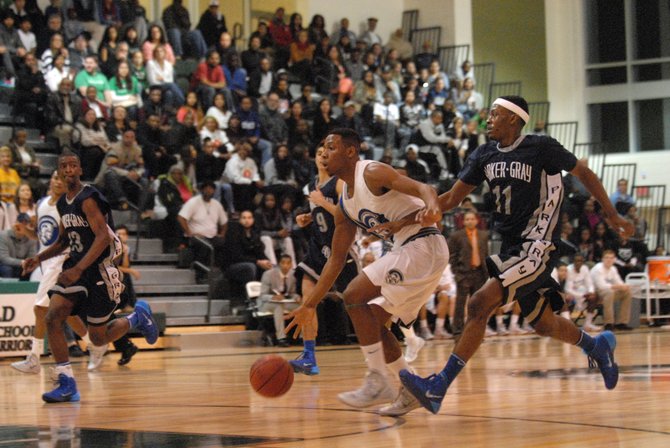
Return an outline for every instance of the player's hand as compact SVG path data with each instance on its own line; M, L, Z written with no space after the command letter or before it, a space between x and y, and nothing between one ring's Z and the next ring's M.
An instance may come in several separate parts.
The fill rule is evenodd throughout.
M418 222L424 227L432 226L434 224L440 221L442 217L442 212L438 201L430 201L430 203L426 205L426 207L418 212L416 216L416 222Z
M308 197L311 202L318 206L324 207L323 206L328 203L323 194L318 188L316 189L310 193Z
M296 221L297 225L301 228L303 228L310 224L312 220L311 215L310 213L305 213L296 216Z
M39 259L35 256L23 260L21 264L22 266L22 276L24 276L30 273L36 269L40 264L40 263Z
M81 277L82 271L75 266L62 272L58 277L58 283L66 287L71 285L77 281Z
M617 214L613 217L605 218L608 225L616 232L621 236L625 238L630 238L634 233L634 227L632 223Z
M315 317L316 308L308 307L303 304L299 307L287 315L286 319L292 319L291 321L287 326L285 332L288 334L290 330L294 328L296 329L293 333L293 338L298 339L305 331L305 329L317 330L312 328Z

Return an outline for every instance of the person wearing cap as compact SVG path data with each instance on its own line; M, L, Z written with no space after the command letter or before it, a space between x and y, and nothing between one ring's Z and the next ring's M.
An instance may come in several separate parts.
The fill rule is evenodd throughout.
M375 44L382 45L382 39L380 35L375 32L378 20L378 19L374 17L367 18L367 30L360 35L359 40L366 44L368 48Z
M496 199L495 230L503 237L500 253L488 257L485 261L490 277L484 285L470 296L468 303L468 320L443 370L428 378L422 378L407 371L400 371L401 382L422 405L432 413L438 412L448 388L481 344L490 314L500 306L518 303L524 316L538 335L553 338L579 347L600 370L607 389L615 389L618 379L618 368L613 355L617 340L611 332L604 332L595 339L580 329L571 321L555 314L564 305L558 284L550 275L559 261L558 250L561 228L559 217L564 196L562 172L567 171L579 179L602 206L604 215L613 230L625 237L633 233L633 226L616 212L596 174L588 168L586 160L580 161L552 137L538 135L523 135L522 130L529 121L528 104L524 98L510 95L497 98L493 103L487 122L487 131L491 141L481 146L471 154L453 187L438 198L443 212L453 209L484 180ZM408 224L423 218L420 211Z
M33 234L31 218L25 213L20 213L17 217L16 221L12 228L0 232L0 277L5 278L20 278L27 281L27 276L21 276L22 266L22 261L33 256L37 253L37 241L30 238Z
M219 0L211 0L208 9L203 12L197 25L196 29L200 31L208 47L214 46L222 33L228 31L224 15L219 12Z

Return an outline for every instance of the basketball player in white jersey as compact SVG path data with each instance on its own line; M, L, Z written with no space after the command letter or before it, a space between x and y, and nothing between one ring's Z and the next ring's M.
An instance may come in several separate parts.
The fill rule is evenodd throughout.
M317 305L330 289L345 263L348 251L355 239L357 226L368 230L381 223L403 218L425 207L425 220L394 234L392 251L366 267L346 288L343 297L368 365L368 371L363 386L357 390L339 394L338 398L347 405L362 408L381 403L394 402L379 411L385 415L401 415L419 406L416 400L402 388L397 396L389 381L387 368L397 377L401 369L410 369L402 354L398 341L385 325L391 317L396 317L403 325L411 325L425 301L435 289L448 262L448 246L434 223L441 218L434 188L401 175L388 165L372 161L359 161L360 137L355 131L348 129L336 129L327 136L322 161L329 174L340 178L345 184L338 209L335 214L335 231L332 243L332 252L314 289L304 297L303 304L288 316L293 318L287 329L298 327L297 334L311 327Z
M58 277L62 270L62 265L67 255L66 253L45 261L41 265L41 269L35 270L31 276L32 281L40 281L34 306L35 326L32 342L31 352L25 360L12 363L11 367L24 373L39 373L41 369L40 356L44 350L44 340L46 333L45 319L48 309L50 299L47 293L49 289L55 285ZM55 171L52 175L49 188L49 195L39 202L37 210L37 227L36 232L41 251L50 246L58 240L60 219L56 206L58 200L66 190L62 180ZM91 344L86 327L79 316L70 316L67 321L68 325L75 331L90 348Z

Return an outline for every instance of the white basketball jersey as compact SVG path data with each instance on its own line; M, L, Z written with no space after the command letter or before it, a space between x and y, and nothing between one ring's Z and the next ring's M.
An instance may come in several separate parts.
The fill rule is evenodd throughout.
M51 196L46 196L39 204L37 210L37 227L36 231L39 242L39 250L40 252L53 245L58 240L59 236L60 216L57 210L56 204L50 205ZM49 267L56 266L60 269L68 251L68 248L64 253L43 262L42 268L45 270Z
M364 176L365 169L371 164L380 162L367 160L357 162L355 170L355 186L353 198L348 194L348 188L345 182L341 200L341 207L348 218L362 228L367 230L378 224L398 220L424 207L424 203L421 199L393 190L387 192L380 196L374 195L367 186ZM399 247L409 238L417 234L423 228L417 223L405 227L393 236L394 249ZM383 235L376 235L382 239Z

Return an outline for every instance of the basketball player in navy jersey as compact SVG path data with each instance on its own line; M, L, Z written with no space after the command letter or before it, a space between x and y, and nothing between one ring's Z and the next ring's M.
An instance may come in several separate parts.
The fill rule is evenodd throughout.
M295 218L300 227L306 227L309 232L308 250L305 259L297 265L296 276L301 289L298 293L302 296L309 295L314 288L332 251L332 243L335 226L334 216L337 210L339 199L344 183L335 176L330 176L323 164L323 155L324 149L322 141L316 152L317 177L305 187L309 199L310 213L301 214ZM298 359L289 361L296 373L302 373L308 375L317 375L319 371L314 351L316 334L315 329L307 328L303 336L304 350ZM343 293L347 286L358 274L358 261L351 252L347 258L345 266L335 282L336 291Z
M57 208L61 218L58 241L34 257L24 260L24 273L32 272L42 262L60 254L69 246L70 252L56 283L49 292L51 298L46 318L50 347L56 362L55 372L58 378L58 387L42 396L46 403L79 401L80 397L68 357L68 350L61 324L72 314L85 314L89 329L90 339L95 346L102 347L126 334L130 328L137 328L151 345L157 341L158 329L147 303L137 302L136 311L126 318L110 320L119 300L123 287L121 274L114 262L121 252L121 245L111 226L111 210L108 202L95 187L81 184L82 169L78 155L65 153L58 157L58 171L68 190L57 202Z
M410 368L402 354L398 341L385 325L395 315L403 325L411 325L429 295L434 291L448 262L448 249L446 241L435 225L441 214L435 190L431 187L401 175L388 165L373 161L361 161L359 156L361 139L355 131L348 129L335 129L329 134L324 144L323 164L330 175L338 176L344 183L342 195L334 216L335 226L331 247L332 251L312 292L305 295L301 306L288 315L293 318L287 329L298 327L298 334L312 325L316 306L329 291L346 263L348 253L356 236L357 226L368 230L380 223L398 220L423 208L422 222L403 228L394 236L393 249L384 256L367 266L346 288L343 297L368 366L368 373L360 389L339 394L338 398L347 405L358 408L368 407L375 404L394 402L379 411L385 415L401 415L419 406L418 401L402 388L398 394L391 386L387 370L397 376L401 370Z
M500 253L486 258L490 278L468 301L468 321L443 371L424 379L405 370L400 373L401 382L430 412L437 413L448 387L478 348L483 338L488 318L495 309L514 300L518 302L525 317L539 335L551 337L580 347L599 368L607 389L614 389L618 380L618 367L612 356L617 342L612 332L605 332L593 339L570 321L554 314L564 303L557 292L558 284L549 277L558 260L556 247L560 237L559 216L564 195L561 173L566 171L577 177L601 205L605 217L612 228L622 235L632 234L632 226L617 214L599 180L584 161L580 161L552 137L537 135L522 135L521 130L529 119L527 102L517 96L505 96L494 100L487 122L487 131L491 141L477 148L469 157L454 186L439 198L442 211L453 209L478 185L486 181L496 198L494 225L503 238ZM420 211L415 219L422 219Z

